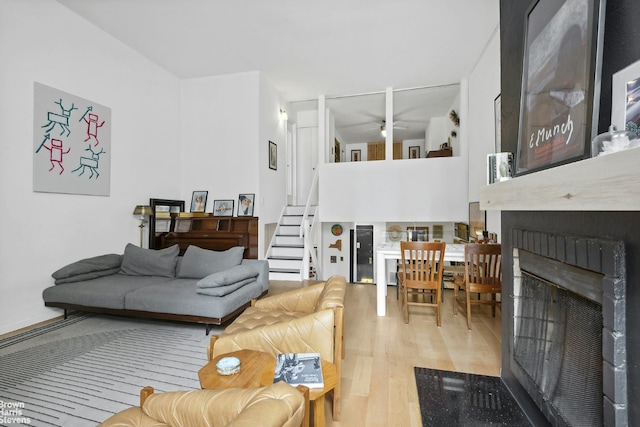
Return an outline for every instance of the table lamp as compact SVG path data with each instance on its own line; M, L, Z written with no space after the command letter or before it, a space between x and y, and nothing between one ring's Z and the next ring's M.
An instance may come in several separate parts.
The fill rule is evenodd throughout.
M152 215L152 210L150 206L146 205L138 205L134 208L133 215L139 215L141 222L139 226L140 230L140 246L142 249L143 243L143 229L148 221L146 217Z

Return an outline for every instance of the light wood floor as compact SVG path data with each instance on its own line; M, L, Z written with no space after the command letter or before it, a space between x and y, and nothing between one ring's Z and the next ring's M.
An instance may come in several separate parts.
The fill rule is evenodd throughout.
M377 317L376 312L376 286L367 284L348 284L345 305L345 356L342 375L342 416L339 422L332 420L330 399L325 404L327 426L371 427L404 426L422 426L413 371L414 366L493 376L500 376L501 354L501 339L500 312L498 308L495 318L491 317L490 308L473 306L472 311L473 329L469 332L463 312L454 317L452 306L453 290L445 290L445 299L442 312L442 327L436 327L435 309L423 307L410 307L409 324L405 324L397 305L395 287L388 288L386 317ZM289 287L301 286L300 282L272 282L270 293L276 293Z

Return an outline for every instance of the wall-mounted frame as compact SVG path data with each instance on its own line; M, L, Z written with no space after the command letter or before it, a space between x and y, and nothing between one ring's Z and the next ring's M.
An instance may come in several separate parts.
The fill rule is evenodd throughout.
M189 218L176 218L175 221L174 231L178 233L190 232L192 224L192 220Z
M357 162L361 161L361 150L359 149L355 150L351 150L351 161L353 162Z
M501 93L494 100L494 115L495 137L495 153L498 153L502 151L501 144Z
M459 223L459 222L454 224L454 236L458 239L462 241L467 242L469 241L469 225L466 223Z
M425 226L412 226L406 228L407 238L408 241L422 241L424 242L429 241L429 227Z
M433 225L433 238L436 239L442 239L444 236L443 225Z
M234 200L214 200L213 209L213 217L220 216L233 216L234 208Z
M237 216L253 216L255 194L240 194L239 197Z
M640 138L640 99L637 95L640 90L640 61L638 61L613 74L612 81L612 109L611 124L615 125L618 130L626 130L635 134L636 138Z
M273 170L277 170L277 144L271 141L269 141L269 168Z
M415 159L420 158L420 147L418 146L412 146L408 148L409 152L409 158L411 159Z
M164 199L150 198L149 201L154 217L149 222L149 248L152 250L160 246L156 242L156 233L158 233L155 228L155 218L159 216L163 216L168 214L173 221L175 216L177 216L180 212L184 212L185 208L185 201L183 200Z
M602 54L600 29L603 24L604 14L602 10L605 0L568 0L561 2L553 0L539 0L531 5L526 15L520 117L516 162L516 174L520 175L579 160L590 156L590 142L597 133L599 97L599 80Z
M486 229L486 211L480 209L480 202L470 202L469 205L469 231L468 240L471 242L483 237L483 233Z
M193 191L192 198L190 208L190 212L205 212L208 193L208 191Z

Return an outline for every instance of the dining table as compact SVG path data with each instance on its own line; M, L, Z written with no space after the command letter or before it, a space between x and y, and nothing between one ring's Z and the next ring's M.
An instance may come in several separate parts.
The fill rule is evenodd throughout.
M386 316L387 274L387 260L392 259L397 260L401 259L400 242L382 242L376 248L376 260L377 264L376 271L376 284L377 316ZM455 243L447 243L445 247L444 262L464 262L464 250L465 244Z

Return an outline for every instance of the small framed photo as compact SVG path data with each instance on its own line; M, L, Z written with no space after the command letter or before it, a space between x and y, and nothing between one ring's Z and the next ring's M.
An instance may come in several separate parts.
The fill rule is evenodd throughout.
M255 194L239 194L239 202L238 207L237 216L253 216Z
M190 212L205 212L206 203L208 194L208 191L194 191L192 195L191 207Z
M187 218L176 218L175 222L174 231L180 233L189 232L191 229L192 224L192 220Z
M213 209L213 216L233 216L234 208L234 200L214 200Z
M155 232L163 233L164 232L170 232L171 220L171 218L157 218L155 221Z
M355 150L351 150L351 161L353 162L357 162L361 161L361 150L359 149Z
M409 158L411 159L415 159L420 158L420 147L418 146L413 146L409 147Z
M612 79L612 111L611 124L616 125L617 130L626 130L632 132L636 138L640 138L640 61L638 61L613 74Z
M277 146L274 142L270 141L269 142L269 168L273 170L277 170Z

